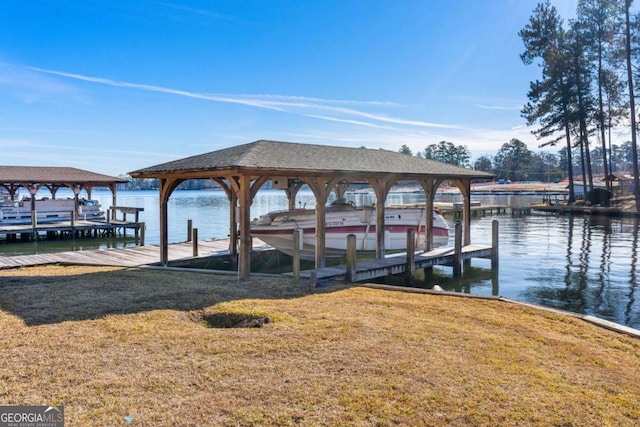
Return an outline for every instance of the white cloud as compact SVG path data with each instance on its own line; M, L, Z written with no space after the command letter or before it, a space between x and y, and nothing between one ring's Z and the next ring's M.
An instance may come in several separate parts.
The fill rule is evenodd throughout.
M476 106L479 108L483 109L492 110L502 110L515 111L519 111L522 109L522 105L514 106L509 106L489 105L477 104Z
M388 106L396 104L386 102L341 100L310 98L295 96L287 97L280 95L230 95L210 94L193 92L153 85L134 83L53 70L43 69L35 67L27 67L33 71L103 85L155 92L209 101L238 104L252 107L315 117L322 120L336 121L340 120L363 126L375 126L377 122L416 127L452 129L459 129L461 126L416 120L412 120L388 116L383 114L364 111L360 109L346 108L334 104L352 104L364 106ZM355 121L348 117L357 117L367 119L372 122ZM319 112L329 112L335 115L317 114Z
M244 21L239 19L236 17L219 13L213 12L209 10L193 8L178 4L158 1L153 1L154 4L162 6L168 8L202 16L215 19L215 20L232 22L237 23L243 23Z
M40 73L4 62L0 62L0 86L4 87L3 92L23 102L28 104L43 100L52 101L57 101L62 94L66 97L71 97L77 101L85 103L89 101L87 97L80 94L78 90L71 85L65 84L56 79L49 78Z

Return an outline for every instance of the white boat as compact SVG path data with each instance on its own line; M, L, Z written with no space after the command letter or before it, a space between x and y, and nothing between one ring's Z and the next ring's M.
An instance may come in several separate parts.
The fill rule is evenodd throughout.
M360 253L375 253L377 245L376 220L376 207L357 207L338 199L326 208L325 229L325 257L330 258L344 257L346 253L347 235L352 234L356 235L356 250ZM253 221L251 227L251 234L274 248L289 255L293 255L293 230L300 229L300 255L302 259L313 260L315 256L315 234L316 220L314 208L270 212ZM424 247L426 223L425 207L385 207L385 251L390 253L406 250L407 229L416 229L416 249ZM449 238L449 226L440 213L433 211L433 246L437 247L446 244Z
M35 208L38 223L48 223L66 221L70 221L72 213L75 209L75 200L71 198L57 199L43 198L35 200ZM18 201L14 201L7 197L0 201L0 224L31 224L31 201L28 197ZM95 200L79 199L78 204L79 211L77 218L85 220L105 220L105 214L99 202Z

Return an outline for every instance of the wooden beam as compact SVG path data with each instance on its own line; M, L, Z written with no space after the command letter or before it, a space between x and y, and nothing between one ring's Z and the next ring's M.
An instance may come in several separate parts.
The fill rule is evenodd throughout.
M233 191L230 196L229 205L229 234L230 238L229 249L231 256L235 259L238 254L238 217L237 213L238 201L238 195Z
M295 202L298 193L301 188L304 184L304 181L298 181L294 183L290 182L285 192L287 196L288 200L288 210L292 210L296 209Z
M159 178L160 188L160 195L159 199L160 207L160 261L161 265L166 266L168 265L168 200L171 194L182 181L180 180L165 178Z
M326 238L325 232L326 214L326 204L333 185L337 179L327 180L323 178L318 178L307 181L307 183L315 195L316 201L316 230L315 265L316 268L322 268L325 266Z
M328 197L326 189L326 180L320 178L315 180L309 180L308 185L313 192L316 200L316 205L315 212L316 216L315 257L315 268L321 268L325 266L325 253L326 239L325 232L326 212L325 207Z
M238 201L238 194L235 189L237 187L232 187L229 181L226 181L220 178L214 177L210 177L211 180L219 184L224 191L228 199L229 203L229 251L234 262L237 261L238 249L238 229L237 225L238 221L237 213Z
M241 279L245 279L249 278L251 270L251 249L252 243L250 225L250 208L252 199L251 196L251 180L249 176L243 175L239 177L239 191L238 195L240 216L239 221L240 234L239 267L239 275Z
M250 198L251 202L252 202L257 193L264 183L265 183L271 179L270 177L266 176L260 176L255 179L251 185Z
M369 181L369 183L374 191L376 196L376 235L377 239L376 254L376 259L383 259L385 256L385 205L387 194L396 181L396 176L389 176L382 177Z
M471 243L470 225L471 219L471 180L452 180L452 181L460 191L463 197L463 221L464 241L464 245L470 245Z
M423 189L425 196L425 216L426 220L424 250L427 251L434 249L433 242L433 222L434 218L433 216L435 195L442 180L427 178L418 181Z
M349 184L345 182L340 182L335 185L334 189L336 196L336 198L344 198L346 192L349 186Z

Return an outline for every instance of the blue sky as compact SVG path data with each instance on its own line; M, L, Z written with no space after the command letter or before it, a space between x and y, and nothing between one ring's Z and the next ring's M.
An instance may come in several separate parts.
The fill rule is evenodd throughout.
M520 115L530 81L540 77L540 69L521 63L522 42L516 33L528 22L537 0L318 0L314 1L102 0L1 0L0 15L0 165L69 166L114 175L172 160L263 139L355 147L382 148L397 151L404 143L415 153L443 140L468 147L474 160L482 155L495 155L503 144L516 137L536 151L538 144ZM565 20L574 16L577 0L551 0Z

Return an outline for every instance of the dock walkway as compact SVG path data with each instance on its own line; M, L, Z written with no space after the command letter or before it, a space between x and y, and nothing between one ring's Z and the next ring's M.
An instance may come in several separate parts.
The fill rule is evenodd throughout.
M640 213L639 213L632 209L626 209L618 207L581 206L562 204L556 204L552 205L548 204L536 204L531 206L531 208L538 211L562 215L571 214L597 215L627 217L640 217Z
M127 230L132 230L137 237L144 223L137 222L121 221L115 220L108 222L103 221L81 220L65 221L37 224L35 228L30 224L10 224L0 223L0 239L4 238L7 242L23 240L59 239L74 235L92 237L103 237L116 234L126 235Z
M160 265L160 245L148 245L117 248L8 256L0 256L0 269L34 266L51 264L132 267ZM357 262L352 282L360 282L390 275L406 274L409 270L406 254L387 257L383 259ZM202 240L197 242L197 251L194 251L194 242L171 243L168 248L169 262L225 255L229 254L229 239L218 239L216 240ZM454 265L456 260L455 250L452 246L415 254L415 269L429 268L438 265ZM317 269L301 271L300 278L310 280L345 280L348 266L340 265ZM468 245L461 248L457 262L477 258L491 258L494 252L491 246ZM253 239L253 251L271 250L272 248L259 239ZM292 272L283 275L292 276Z
M407 255L398 255L396 256L390 256L383 259L357 262L353 282L357 282L369 280L390 275L395 275L407 273ZM445 247L426 252L421 253L415 256L415 269L427 268L439 265L453 265L455 258L455 251L453 247ZM342 279L346 278L347 268L346 264L332 267L326 267L318 269L301 271L299 277L311 280L314 274L316 280L327 280ZM491 246L470 245L462 247L460 261L469 260L473 258L491 258L493 254L493 250Z
M531 207L527 206L523 207L516 207L504 205L483 205L478 202L472 202L471 207L470 205L471 216L476 217L482 217L492 215L510 214L512 216L521 216L531 213ZM463 218L464 208L462 203L434 203L434 207L440 211L443 216L453 216L455 220Z
M134 267L159 264L160 256L160 250L159 245L147 245L145 246L135 246L120 248L89 250L10 256L0 256L0 269L49 264L59 264L109 266ZM220 239L218 240L204 240L198 241L198 255L194 257L193 242L187 242L173 243L169 245L169 261L229 254L229 239ZM256 250L263 249L267 246L262 241L255 239L253 245Z

